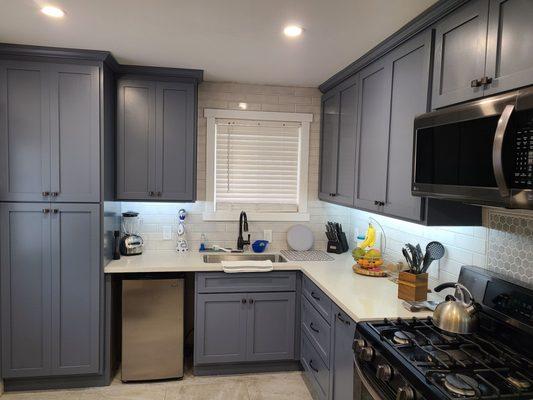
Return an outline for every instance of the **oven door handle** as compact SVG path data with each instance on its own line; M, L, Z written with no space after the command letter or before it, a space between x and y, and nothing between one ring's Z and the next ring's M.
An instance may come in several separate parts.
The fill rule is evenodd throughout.
M492 157L494 174L501 197L509 197L510 194L505 177L503 165L503 148L505 135L510 119L515 107L514 105L507 105L502 113L498 123L494 139Z
M359 378L361 382L365 388L374 400L384 400L383 396L378 393L373 387L369 381L364 374L357 360L357 356L355 354L354 356L354 363L355 371Z

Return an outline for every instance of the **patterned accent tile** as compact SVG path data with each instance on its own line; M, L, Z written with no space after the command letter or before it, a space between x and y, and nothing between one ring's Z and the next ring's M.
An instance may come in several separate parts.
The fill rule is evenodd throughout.
M488 216L489 238L487 265L488 269L511 277L528 284L533 284L533 216L517 214L499 213L495 211L490 211Z

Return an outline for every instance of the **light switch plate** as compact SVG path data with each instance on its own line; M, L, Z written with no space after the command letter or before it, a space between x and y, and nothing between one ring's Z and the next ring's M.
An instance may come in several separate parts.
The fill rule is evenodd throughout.
M267 240L270 244L272 241L272 230L264 230L264 240Z
M163 226L163 240L171 240L172 238L171 226Z

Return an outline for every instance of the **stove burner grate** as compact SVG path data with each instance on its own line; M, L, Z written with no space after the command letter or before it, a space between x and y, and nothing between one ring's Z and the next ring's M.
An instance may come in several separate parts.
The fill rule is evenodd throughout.
M461 396L469 397L480 396L479 383L473 378L466 375L461 374L457 373L457 374L452 373L446 375L444 381L444 387L452 393Z

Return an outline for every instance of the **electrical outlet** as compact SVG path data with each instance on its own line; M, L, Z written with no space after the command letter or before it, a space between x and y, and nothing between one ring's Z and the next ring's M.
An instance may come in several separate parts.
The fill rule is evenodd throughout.
M172 238L171 226L163 226L163 240L171 240Z
M264 230L264 240L267 240L270 244L272 241L272 230Z

